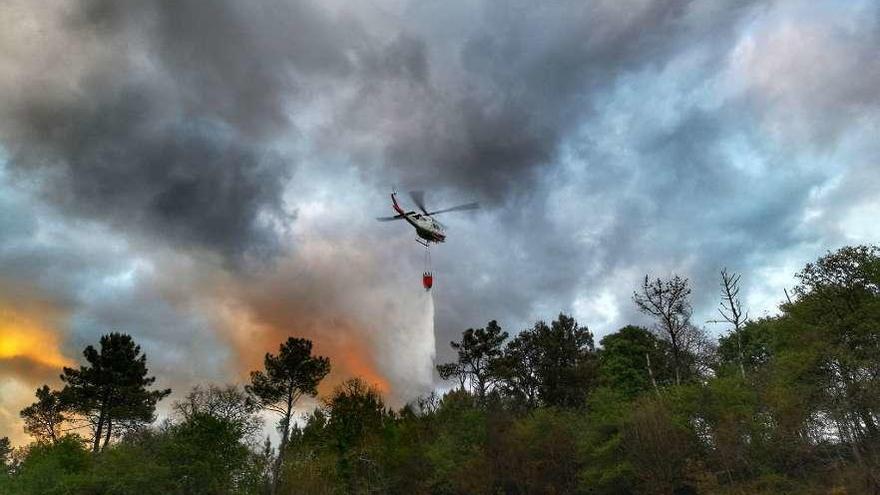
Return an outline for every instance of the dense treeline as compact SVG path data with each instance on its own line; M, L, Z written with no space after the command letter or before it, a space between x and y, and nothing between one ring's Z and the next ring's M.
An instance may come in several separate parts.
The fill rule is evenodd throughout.
M688 280L678 277L644 280L632 299L638 309L656 320L651 329L628 325L594 343L593 333L563 313L550 323L540 322L512 338L493 320L483 328L466 330L452 345L458 358L437 368L452 388L443 395L428 395L397 411L388 408L377 390L358 378L342 383L305 417L295 420L300 398L317 395L317 386L330 370L328 359L313 355L310 341L291 338L265 360L264 369L253 373L249 385L197 388L175 404L170 419L154 425L155 406L169 391L151 389L144 356L128 335L110 334L84 353L87 366L64 370L62 390L37 389L36 402L21 412L34 443L13 451L6 440L0 443L6 473L0 476L0 493L58 494L295 494L391 493L398 494L560 494L565 493L880 494L880 248L848 246L804 267L778 315L751 320L739 296L739 274L721 271L719 322L728 328L716 341L692 321ZM261 438L260 410L276 413L280 440L277 449Z

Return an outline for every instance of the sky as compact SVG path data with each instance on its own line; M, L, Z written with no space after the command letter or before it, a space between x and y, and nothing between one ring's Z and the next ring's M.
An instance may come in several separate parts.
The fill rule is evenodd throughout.
M42 383L58 386L60 368L80 363L82 349L109 331L129 332L146 352L151 372L179 397L196 383L241 383L288 335L309 338L334 367L322 391L351 376L363 376L397 406L442 384L431 370L452 356L448 341L495 318L511 334L565 311L600 338L628 323L649 324L631 301L643 277L688 276L693 287L694 321L718 335L727 329L709 324L719 300L718 273L723 266L742 274L744 303L753 317L773 314L802 265L842 245L878 242L880 209L880 3L869 1L695 1L673 0L532 1L266 0L259 2L6 0L0 7L0 435L24 441L18 414ZM407 224L373 220L391 214L390 189L424 190L431 209L479 200L481 210L446 214L447 242L431 249L435 286L429 294L420 287L425 255Z

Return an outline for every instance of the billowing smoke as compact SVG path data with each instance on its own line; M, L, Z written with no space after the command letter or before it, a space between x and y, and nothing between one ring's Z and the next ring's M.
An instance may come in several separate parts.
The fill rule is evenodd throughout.
M353 245L308 241L302 244L294 257L280 261L271 274L266 272L254 280L244 280L223 275L196 289L210 298L204 305L209 308L221 308L218 324L236 351L240 374L261 367L264 353L277 351L278 344L289 336L309 338L315 342L315 352L330 357L332 371L322 389L327 390L347 378L360 376L383 391L392 403L401 404L429 390L433 382L434 338L434 310L432 293L422 290L417 269L406 262L397 268Z

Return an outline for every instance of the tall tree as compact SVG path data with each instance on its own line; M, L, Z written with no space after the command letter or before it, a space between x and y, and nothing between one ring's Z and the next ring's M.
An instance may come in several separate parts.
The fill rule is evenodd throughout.
M290 337L286 342L282 343L278 355L266 354L264 360L265 371L255 371L251 373L251 382L245 389L258 400L262 408L275 413L281 416L278 427L281 436L278 454L273 471L273 492L277 490L284 454L290 438L291 422L295 405L304 395L313 396L317 395L317 386L330 370L329 358L312 355L312 344L310 340Z
M59 392L51 390L46 384L36 390L37 401L21 410L20 415L24 421L24 430L38 441L56 443L62 432L62 425L65 421L64 406Z
M593 337L587 328L579 326L574 318L561 313L550 325L540 320L530 329L522 332L507 345L503 359L499 360L506 391L516 397L547 406L575 407L583 404L588 393L594 384L596 367Z
M722 268L720 273L721 277L721 300L718 311L722 318L721 320L712 320L711 323L727 323L732 326L731 332L737 347L738 357L738 361L741 377L745 379L745 374L744 355L742 331L748 319L748 312L744 309L740 297L739 299L741 274L730 272L726 268Z
M692 308L689 299L691 292L687 279L676 275L670 280L663 280L659 278L652 281L646 274L641 291L633 293L633 299L640 311L656 318L658 322L656 327L662 337L669 341L671 348L675 383L680 385L690 338L693 328L690 322Z
M536 345L540 350L537 371L539 378L539 395L542 403L549 406L572 407L583 405L587 395L595 383L596 361L593 335L586 327L580 326L573 317L561 313L550 325L540 324L533 329Z
M65 367L60 379L66 384L60 395L72 410L84 416L92 427L92 451L97 452L101 446L102 437L105 448L114 434L119 434L120 430L152 422L157 402L171 393L171 389L153 390L148 389L155 381L155 377L149 377L145 355L129 335L114 332L100 337L100 351L90 345L86 347L83 353L88 364L77 369Z
M468 329L463 333L461 342L451 341L450 346L459 353L457 362L438 365L438 370L441 374L445 372L447 377L454 373L459 376L462 383L467 382L482 401L498 379L497 371L498 359L502 354L502 345L508 337L508 333L503 331L496 321L492 319L485 328Z

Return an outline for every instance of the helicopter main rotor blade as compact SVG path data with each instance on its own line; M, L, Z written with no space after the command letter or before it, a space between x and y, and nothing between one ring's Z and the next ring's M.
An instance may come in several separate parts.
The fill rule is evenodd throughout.
M403 219L405 217L402 215L395 215L397 216L387 217L377 217L376 220L381 221L391 221Z
M428 213L429 216L438 214L443 213L455 211L461 211L479 209L479 203L473 202L439 210L432 212Z
M425 215L429 215L424 204L424 191L418 190L410 191L409 194L412 199L420 209Z

